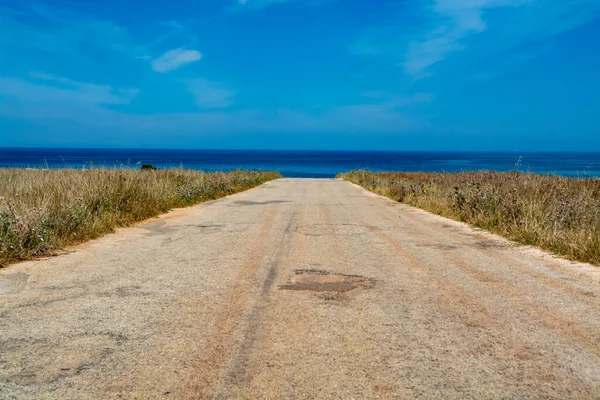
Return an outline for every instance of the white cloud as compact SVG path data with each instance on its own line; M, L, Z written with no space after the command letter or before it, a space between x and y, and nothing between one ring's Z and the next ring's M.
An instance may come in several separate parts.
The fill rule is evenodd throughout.
M384 98L367 103L330 107L322 107L311 112L287 108L264 110L250 108L227 111L220 109L231 105L233 92L221 88L213 83L195 80L196 87L199 91L197 101L205 110L197 112L138 114L128 113L105 106L129 103L138 94L136 90L115 88L85 83L41 73L33 73L31 81L15 78L0 78L0 98L6 100L0 110L0 115L8 120L19 121L45 132L86 132L90 135L119 135L123 142L137 138L144 139L146 134L163 138L166 133L191 138L199 136L209 137L220 134L250 134L258 132L278 135L283 133L304 134L308 133L321 134L325 132L338 134L357 133L400 133L425 127L427 121L407 109L410 105L431 101L431 95L418 93L412 96L398 97L383 94Z
M14 77L0 78L0 96L7 97L12 102L25 106L45 106L67 107L75 109L92 106L107 105L128 104L140 91L136 89L120 89L105 85L99 85L75 81L65 78L38 72L29 74L34 82Z
M406 110L409 105L432 101L432 95L423 93L412 96L391 96L387 101L374 103L339 106L326 109L316 113L310 113L289 109L278 109L276 115L260 132L273 130L278 131L296 133L308 132L319 133L323 132L341 134L363 133L384 134L398 134L423 128L428 124L426 120Z
M64 62L76 63L83 67L93 63L97 63L97 59L111 59L113 63L128 63L132 60L144 61L162 72L167 72L187 63L200 59L202 55L197 51L180 48L166 52L160 56L168 42L175 41L186 43L185 47L193 47L197 38L187 30L186 26L176 21L156 22L150 23L158 34L149 41L141 41L132 36L127 29L110 20L50 7L37 5L30 7L23 5L13 9L0 7L0 54L11 54L14 59L31 60L31 54L52 57L47 68L57 67L62 68Z
M549 49L550 38L594 20L600 16L600 0L571 0L567 1L543 0L426 0L417 2L399 2L395 9L389 10L390 17L387 23L366 28L358 39L348 45L348 51L357 56L377 57L402 67L407 75L417 79L430 75L434 65L442 61L452 54L469 48L471 60L478 61L494 58L499 62L504 61L505 54L513 52L523 44L534 42L544 43L543 47ZM414 19L421 21L422 25L432 27L424 32L415 32L406 28L406 19ZM511 57L527 61L529 57L518 54Z
M462 49L463 45L459 42L470 34L483 32L488 28L482 17L483 9L495 7L523 4L525 0L436 0L433 10L442 20L442 24L434 31L428 34L428 39L411 43L403 67L408 74L418 77L426 76L428 67L444 59L447 54Z
M132 39L126 30L109 20L100 19L68 12L58 11L37 5L30 8L22 7L16 10L8 9L0 9L0 53L10 53L16 56L25 55L32 51L42 54L49 54L73 60L91 60L90 54L92 50L97 57L100 52L103 56L107 52L114 56L114 53L130 54L134 45Z
M578 0L566 1L544 0L435 0L432 10L434 19L439 20L437 28L427 34L425 38L411 43L402 64L407 74L418 78L429 75L428 68L442 60L451 53L465 48L465 40L468 36L488 31L488 25L484 17L488 10L503 7L511 7L513 12L505 15L504 23L499 25L502 30L489 41L493 46L509 48L533 37L545 37L552 36L589 22L600 14L600 3L596 0Z
M230 107L233 103L233 97L236 93L229 89L221 87L219 84L202 79L196 79L185 82L187 91L191 93L194 96L195 102L200 108L207 109L216 109Z
M157 72L166 73L179 68L185 65L199 60L202 58L202 54L195 50L187 50L180 48L165 52L165 53L151 62L152 69Z

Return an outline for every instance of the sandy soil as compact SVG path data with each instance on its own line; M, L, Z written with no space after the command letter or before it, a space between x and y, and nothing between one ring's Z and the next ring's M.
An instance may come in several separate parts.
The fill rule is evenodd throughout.
M490 234L382 198L339 180L281 179L233 196L177 212L86 244L58 257L18 264L0 270L0 398L395 398L600 398L600 268L561 260L535 249L519 247Z

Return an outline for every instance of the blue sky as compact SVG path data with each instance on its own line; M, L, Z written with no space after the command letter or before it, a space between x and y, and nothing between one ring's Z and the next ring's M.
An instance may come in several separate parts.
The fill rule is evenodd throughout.
M0 0L0 146L224 148L455 150L600 150L600 0L210 0L147 1Z

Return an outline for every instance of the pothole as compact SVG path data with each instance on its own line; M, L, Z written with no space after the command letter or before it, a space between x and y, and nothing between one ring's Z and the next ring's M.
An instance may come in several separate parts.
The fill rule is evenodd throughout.
M356 275L332 274L326 271L320 270L296 270L297 276L293 283L282 285L278 289L285 290L307 291L320 292L333 292L342 293L350 291L357 288L370 288L375 284L372 279Z

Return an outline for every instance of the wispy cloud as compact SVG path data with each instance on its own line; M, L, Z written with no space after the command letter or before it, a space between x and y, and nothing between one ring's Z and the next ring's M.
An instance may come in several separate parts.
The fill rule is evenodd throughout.
M0 9L0 51L9 50L13 53L23 54L33 50L41 54L58 55L72 59L86 57L89 53L90 45L94 46L95 51L114 51L129 53L134 46L133 40L126 30L109 20L99 19L67 12L58 11L37 5L28 8L24 7L17 10L7 9Z
M407 110L409 106L421 103L428 103L433 99L433 95L426 93L419 93L409 96L402 96L379 94L386 98L376 102L337 106L320 110L314 113L289 109L279 109L274 119L269 123L277 130L292 132L337 133L352 133L401 134L408 131L421 129L428 125L427 120ZM262 129L268 129L268 126Z
M166 73L179 68L185 65L199 60L202 58L202 54L195 50L188 50L180 48L167 51L159 57L151 61L152 69L157 72Z
M138 94L139 90L114 88L110 86L79 82L69 79L39 72L32 72L30 76L30 80L14 77L0 78L0 96L8 99L14 104L22 105L26 107L35 106L67 107L77 109L93 106L127 104Z
M390 15L397 15L384 24L370 27L355 41L348 46L348 50L354 55L384 58L402 67L406 74L417 79L430 75L434 66L457 52L470 50L469 56L473 59L494 56L514 49L526 43L551 37L585 24L600 16L600 2L596 0L575 0L565 1L543 0L433 0L415 3L409 2L399 2L396 10L390 10ZM431 27L426 32L416 32L403 27L408 15L414 15L423 25ZM531 58L518 56L514 58L526 60Z
M233 97L236 93L229 89L223 87L217 83L202 79L193 79L185 82L186 90L194 96L195 103L202 109L217 109L226 108L234 104Z
M0 115L8 120L27 122L28 126L40 127L45 132L68 129L103 135L109 132L128 132L127 140L153 135L163 135L168 132L184 137L211 136L217 134L247 134L259 132L272 134L291 133L297 134L330 132L339 134L352 133L401 133L423 128L428 122L408 109L411 105L431 101L431 94L419 93L409 96L394 96L383 93L376 99L363 103L320 108L310 111L288 108L269 110L250 108L231 110L223 110L233 104L232 97L234 93L211 82L203 81L187 82L189 88L194 88L198 105L204 109L197 112L184 112L141 114L126 113L113 106L129 103L137 94L137 90L119 88L76 81L43 73L32 73L28 80L19 78L0 78L0 98L6 101L0 111Z
M485 31L487 27L482 15L485 9L496 7L521 5L532 0L436 0L433 12L441 21L439 26L433 31L427 34L427 39L413 42L410 46L403 65L406 72L411 75L421 77L428 74L427 68L445 58L448 53L462 49L461 40L474 33L480 33Z
M15 58L29 59L33 55L50 57L59 64L68 59L72 62L89 63L98 58L110 57L123 63L141 60L148 62L150 67L158 72L166 73L187 63L198 60L203 56L196 50L186 50L187 47L195 45L196 37L188 32L186 26L177 21L153 22L156 33L153 38L142 40L136 38L125 28L110 20L39 5L21 7L17 9L0 8L0 53L10 53ZM185 43L185 47L165 51L166 44L172 46L174 42Z
M432 12L433 18L439 20L438 26L426 35L425 39L414 41L410 46L402 65L408 74L417 77L428 76L430 67L446 58L450 53L465 49L467 37L485 32L490 28L486 19L486 12L499 8L513 8L510 13L505 14L505 20L492 27L502 29L502 33L491 36L495 39L489 42L496 46L505 48L520 44L533 38L546 37L558 34L591 21L600 14L600 2L593 0L554 1L550 0L436 0Z

